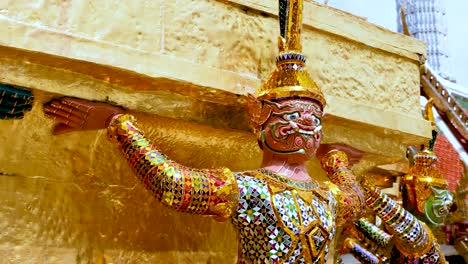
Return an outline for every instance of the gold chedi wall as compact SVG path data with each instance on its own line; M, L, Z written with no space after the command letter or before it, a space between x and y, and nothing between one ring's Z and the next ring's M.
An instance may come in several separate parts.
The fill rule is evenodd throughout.
M224 166L236 171L256 168L260 165L261 153L249 129L243 106L245 93L253 93L272 69L277 51L278 24L276 19L277 1L156 0L152 1L17 0L0 2L0 66L2 70L0 82L32 88L35 98L33 110L22 120L0 122L0 257L8 263L236 263L237 241L233 228L227 223L217 223L209 218L174 213L158 205L138 182L115 148L106 138L106 131L84 132L55 136L50 133L53 123L42 114L42 104L55 97L70 96L116 103L134 111L148 135L168 156L186 165L202 168ZM430 124L421 118L419 107L419 66L426 56L424 43L369 24L364 19L305 0L303 44L310 74L324 91L328 104L324 127L325 141L349 144L367 153L355 171L361 172L377 165L397 162L403 159L406 145L415 145L426 142L430 136ZM310 165L310 174L324 180L323 173L314 160Z

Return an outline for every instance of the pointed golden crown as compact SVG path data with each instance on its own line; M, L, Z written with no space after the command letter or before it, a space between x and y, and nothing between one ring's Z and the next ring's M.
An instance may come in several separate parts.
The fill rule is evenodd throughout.
M426 149L417 152L414 157L415 161L415 165L410 168L406 177L404 177L403 182L407 180L415 180L419 182L433 186L444 188L448 187L447 181L436 166L437 157L433 151Z
M421 183L433 186L444 188L448 188L448 183L444 176L437 167L437 156L433 151L435 142L437 137L437 127L436 127L432 109L434 102L435 101L431 98L427 103L425 107L424 116L425 120L431 121L432 127L432 134L433 138L429 142L428 147L422 146L422 150L418 151L414 157L415 165L409 169L408 176L410 179L414 179Z
M276 65L277 67L264 84L257 90L256 95L258 99L265 100L295 96L299 96L314 99L322 104L322 107L325 107L326 103L324 96L319 88L309 75L305 69L306 58L302 53L301 36L303 0L279 0L279 13L280 29L281 33L278 44L280 53L276 59Z

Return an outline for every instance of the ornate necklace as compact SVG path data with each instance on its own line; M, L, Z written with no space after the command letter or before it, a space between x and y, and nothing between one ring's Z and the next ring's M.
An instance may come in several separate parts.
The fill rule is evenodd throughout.
M279 174L263 168L261 168L258 170L261 174L265 175L274 180L296 188L306 190L316 189L319 187L318 186L313 180L305 182L306 181L296 181L288 178Z

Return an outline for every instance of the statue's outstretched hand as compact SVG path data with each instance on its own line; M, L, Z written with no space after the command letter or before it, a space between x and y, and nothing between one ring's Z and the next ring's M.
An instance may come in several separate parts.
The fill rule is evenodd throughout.
M350 146L343 144L321 144L319 148L316 153L317 158L320 160L324 155L333 150L337 150L342 151L346 153L348 157L349 165L352 166L356 164L363 158L364 154L364 152Z
M46 116L50 117L58 122L54 128L53 133L54 135L81 130L92 130L105 129L111 120L115 115L124 113L124 109L101 102L94 102L86 100L68 97L55 99L43 106Z

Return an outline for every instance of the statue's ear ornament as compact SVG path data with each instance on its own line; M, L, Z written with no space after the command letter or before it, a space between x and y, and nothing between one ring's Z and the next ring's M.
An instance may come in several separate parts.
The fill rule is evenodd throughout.
M434 194L434 197L438 199L446 197L447 194L452 197L453 197L453 193L448 191L449 190L437 188L433 186L430 186L430 188Z
M429 187L435 195L437 197L441 196L443 194L441 190L439 190L436 188L432 186L429 186Z
M248 94L246 100L247 101L246 108L247 112L249 116L250 122L254 130L258 130L268 119L271 115L272 110L272 106L269 104L265 104L263 103L254 96L252 94Z
M433 99L430 99L425 106L424 118L432 123L432 138L427 145L422 145L422 149L416 152L416 148L408 148L408 156L410 163L412 163L407 175L405 178L404 183L414 183L415 195L418 201L424 202L432 193L436 199L441 198L446 194L448 187L448 182L437 167L437 157L433 150L435 141L437 137L437 128L435 125L435 121L433 113ZM409 178L409 182L405 180Z

